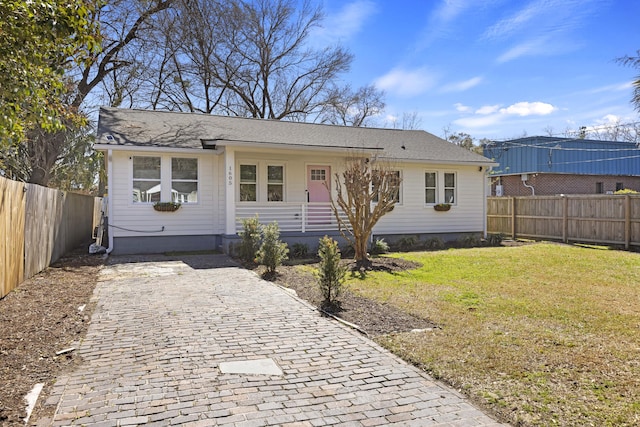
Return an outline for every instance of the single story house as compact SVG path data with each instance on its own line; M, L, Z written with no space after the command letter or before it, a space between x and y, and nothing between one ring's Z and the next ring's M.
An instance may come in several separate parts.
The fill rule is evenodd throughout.
M497 196L516 196L574 194L604 194L623 189L640 190L640 145L632 142L608 141L566 138L533 136L505 141L493 141L483 146L483 154L499 164L492 171L492 185L491 194Z
M336 194L335 177L343 171L348 159L362 156L391 166L401 178L397 206L375 226L374 235L391 243L404 236L421 239L437 236L447 241L469 234L483 236L486 231L487 172L494 162L424 131L363 128L187 113L108 108L100 109L95 149L104 152L108 179L108 251L118 254L218 249L228 252L238 243L243 218L258 216L261 223L278 222L283 240L290 244L297 242L307 244L313 251L322 235L339 236L336 220L330 211L330 198ZM177 201L182 205L174 212L155 211L154 203ZM437 212L433 206L445 202L452 204L449 212Z

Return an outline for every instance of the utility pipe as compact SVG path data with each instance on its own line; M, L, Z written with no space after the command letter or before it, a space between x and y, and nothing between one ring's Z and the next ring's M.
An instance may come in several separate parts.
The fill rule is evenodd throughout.
M528 184L527 183L524 179L522 182L525 187L530 188L532 192L532 196L535 196L535 190L533 186Z

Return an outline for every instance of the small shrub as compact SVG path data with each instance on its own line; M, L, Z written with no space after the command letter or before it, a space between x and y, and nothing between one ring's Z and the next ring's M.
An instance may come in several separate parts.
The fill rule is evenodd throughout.
M297 242L292 245L291 254L293 258L305 258L308 256L309 248L307 244Z
M459 238L457 241L458 246L462 248L470 248L480 246L481 242L479 237L475 235L467 235Z
M376 239L371 248L370 251L372 255L377 255L381 254L386 253L389 251L389 246L387 242L386 243L384 239Z
M242 219L243 231L239 232L241 239L239 246L239 255L242 260L249 262L254 262L258 250L260 246L261 234L260 226L258 217L257 216L250 218Z
M425 243L425 249L430 250L441 250L445 248L445 243L442 238L435 237L428 239Z
M277 267L281 265L283 261L287 259L288 249L287 244L279 240L280 232L278 224L275 222L262 227L262 243L256 255L256 258L259 263L266 266L267 274L271 274L275 273Z
M355 254L355 250L353 246L354 245L349 244L341 248L338 249L341 251L341 255L343 255L346 257L353 257Z
M491 246L499 246L501 245L504 238L502 234L489 234L486 240L488 245Z
M319 285L324 301L322 305L326 308L334 308L338 304L337 300L342 291L343 283L346 272L346 268L341 263L341 254L337 242L325 235L319 242L319 247L318 254L320 258L319 273Z
M412 236L408 237L404 237L400 238L397 242L398 249L401 251L409 251L413 249L417 246L418 239Z
M622 189L614 192L614 194L618 195L631 194L638 194L638 191L637 191L630 189Z

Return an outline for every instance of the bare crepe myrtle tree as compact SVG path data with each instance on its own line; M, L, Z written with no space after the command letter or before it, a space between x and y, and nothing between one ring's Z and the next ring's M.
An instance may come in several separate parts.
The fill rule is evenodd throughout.
M336 195L331 197L331 207L339 226L339 230L342 235L353 247L355 251L355 259L359 268L368 265L370 261L367 251L369 241L374 227L383 216L392 211L398 200L401 178L397 170L393 170L390 164L361 155L347 160L346 166L343 173L335 173Z

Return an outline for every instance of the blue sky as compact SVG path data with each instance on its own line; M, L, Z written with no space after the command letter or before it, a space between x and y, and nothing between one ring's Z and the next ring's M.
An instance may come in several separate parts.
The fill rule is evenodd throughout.
M626 55L635 55L640 46L640 0L529 0L324 0L325 24L312 35L315 42L340 43L356 55L351 70L344 78L355 87L372 84L386 92L387 108L378 125L390 126L405 113L417 113L421 128L440 136L446 127L452 132L465 132L476 138L504 139L529 135L563 134L568 129L597 126L616 121L626 123L640 120L630 103L632 92L631 82L638 71L618 64L616 58Z

